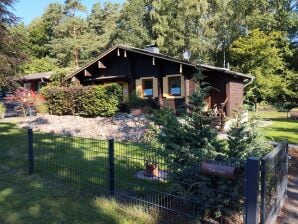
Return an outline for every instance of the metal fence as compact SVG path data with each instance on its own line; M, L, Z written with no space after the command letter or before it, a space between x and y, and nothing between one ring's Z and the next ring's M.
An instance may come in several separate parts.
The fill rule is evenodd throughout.
M189 176L189 181L179 182L178 178L173 178L179 171L172 170L169 166L165 155L161 156L157 149L141 144L126 142L117 142L113 140L99 140L49 134L43 134L33 133L29 128L29 174L36 173L44 178L56 181L77 190L95 195L108 195L127 203L134 203L158 210L160 214L170 217L176 216L195 217L199 215L203 218L208 217L225 224L229 216L239 220L243 220L243 192L244 180L243 163L219 160L215 161L204 160L211 170L217 167L222 168L226 167L240 171L236 177L225 175L215 176L202 174L202 164L195 164L189 169L195 169L195 175ZM148 174L146 163L148 158L156 163L158 168L154 176Z
M182 183L174 176L179 174L179 170L173 170L169 165L169 157L159 154L160 149L152 148L142 144L91 139L40 133L33 133L29 128L27 136L22 129L13 129L8 125L0 130L1 153L0 158L3 164L15 169L22 167L27 167L29 160L29 174L35 173L45 179L61 183L60 187L70 187L81 192L98 196L103 195L111 196L125 203L133 203L140 204L158 211L166 217L167 223L171 223L171 218L184 217L199 217L203 219L220 223L258 223L267 224L276 217L281 207L286 194L288 161L287 152L287 143L280 144L270 153L261 159L251 158L244 162L236 161L226 161L219 159L210 161L206 158L199 164L194 164L189 169L195 170ZM151 176L147 174L145 164L148 158L155 161L159 169L157 175ZM218 171L219 175L215 175L213 171ZM203 172L205 164L208 169ZM183 176L187 176L187 171Z
M287 186L288 180L287 176L288 172L288 142L284 142L277 145L276 148L261 159L261 212L261 224L271 223L277 218L278 214L282 207L287 193Z

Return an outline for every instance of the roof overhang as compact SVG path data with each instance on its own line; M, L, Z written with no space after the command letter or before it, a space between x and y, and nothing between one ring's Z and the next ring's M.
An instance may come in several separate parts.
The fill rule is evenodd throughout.
M41 80L49 80L51 78L52 74L52 72L44 72L40 73L34 73L22 76L16 79L19 81L23 81L24 82L28 81Z
M254 76L251 75L238 72L232 71L226 68L217 67L209 65L201 64L196 65L204 70L215 71L225 74L234 76L241 77L245 79L254 79Z
M89 63L85 65L65 78L65 80L68 80L75 76L86 69L90 66L96 63L102 64L100 60L104 57L109 54L115 50L120 49L128 52L132 52L138 54L140 54L153 57L156 59L159 59L169 61L191 67L196 68L196 64L191 63L191 62L172 57L168 56L158 53L149 52L148 50L140 49L141 48L136 48L124 45L115 45L100 55ZM105 67L100 66L103 68Z
M125 51L125 55L126 55L126 51L128 52L132 52L138 54L154 57L155 59L159 59L168 61L191 67L195 69L198 68L202 68L203 70L216 71L225 74L244 78L245 79L254 79L254 77L248 74L244 74L239 72L232 71L228 69L209 65L201 64L195 64L191 62L168 56L163 54L150 52L150 51L138 48L131 47L126 45L120 45L120 44L112 47L107 50L100 55L89 63L85 65L76 71L66 77L65 80L68 80L87 69L90 66L96 63L98 63L99 68L105 68L105 65L102 64L101 59L115 50L119 50L120 49Z

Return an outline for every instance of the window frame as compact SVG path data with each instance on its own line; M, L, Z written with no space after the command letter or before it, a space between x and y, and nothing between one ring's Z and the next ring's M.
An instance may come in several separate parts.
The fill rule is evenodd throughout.
M154 82L153 78L142 78L141 80L142 84L141 82L142 88L142 96L145 98L152 98L154 95ZM147 81L151 81L152 89L151 87L152 94L150 95L145 95L145 89L146 91L144 83Z
M169 76L167 81L168 83L167 82L168 88L168 94L169 96L178 97L182 96L182 80L180 75L176 75L178 76ZM172 89L170 84L171 80L172 79L179 79L180 85L180 86L176 88L179 88L179 94L173 94L171 93L171 89Z

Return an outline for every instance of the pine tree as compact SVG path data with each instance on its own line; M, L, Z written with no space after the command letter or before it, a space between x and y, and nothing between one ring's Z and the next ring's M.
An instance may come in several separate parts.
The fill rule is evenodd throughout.
M260 130L259 121L256 116L252 116L248 117L245 113L237 113L236 119L228 133L228 141L229 149L227 152L228 158L236 158L244 161L245 160L250 157L261 157L268 152L272 150L272 146L270 144L266 139Z
M25 44L21 37L20 37L15 33L13 33L10 27L17 23L17 19L15 15L11 12L13 5L16 2L13 0L6 0L4 1L0 1L0 60L0 87L5 86L6 80L9 76L13 76L17 74L20 69L20 65L27 59L27 57L23 50L23 44Z
M116 30L111 40L111 44L125 44L137 47L143 48L146 44L151 44L150 32L147 28L148 24L145 23L149 21L146 20L148 13L146 6L146 0L128 0L124 5L120 13L120 16L116 23Z
M80 59L82 51L87 47L90 40L90 36L86 36L87 22L81 18L77 16L77 13L81 11L85 11L85 6L83 6L79 0L66 0L64 8L64 16L58 26L55 27L54 32L54 39L52 40L50 45L52 53L56 56L60 64L65 66L73 65L78 68L81 63Z

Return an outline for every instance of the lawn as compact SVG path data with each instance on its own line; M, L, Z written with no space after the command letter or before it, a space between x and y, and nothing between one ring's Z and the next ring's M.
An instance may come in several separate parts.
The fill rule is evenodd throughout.
M43 223L43 224L62 223L68 224L85 223L110 224L141 223L145 224L158 222L158 216L148 214L143 208L136 206L129 206L101 197L90 197L85 195L81 195L75 191L67 190L60 188L55 185L41 181L38 177L34 176L29 177L18 173L13 170L1 165L0 170L0 224L20 224Z
M62 220L55 223L85 223L83 212L90 210L94 217L87 218L89 224L103 216L108 219L102 223L120 223L116 220L124 219L124 223L130 223L130 220L138 220L138 213L144 212L140 208L126 206L124 210L122 206L113 201L104 200L103 196L109 195L108 162L108 142L99 140L58 136L42 133L34 133L35 177L27 177L28 171L28 138L26 130L18 128L13 123L0 123L0 179L0 203L5 203L6 206L1 206L0 212L0 223L33 223L49 208L48 216L55 220ZM121 143L116 141L115 146L115 191L117 196L126 195L158 204L160 200L171 192L171 185L166 181L158 181L146 180L137 178L136 174L144 169L144 146L139 144ZM70 190L87 195L87 199L66 193ZM155 218L146 214L138 223L151 223L147 221ZM157 156L160 169L167 169L162 159ZM127 214L135 209L140 210L135 217ZM55 188L53 184L45 184L43 181L62 184ZM89 198L96 196L99 202L93 201ZM65 205L69 205L71 209L68 213ZM10 216L1 215L8 212L12 212ZM41 197L40 201L35 198L34 191L37 197ZM85 208L81 208L85 202L88 201ZM77 214L72 214L77 210L81 211ZM21 222L26 219L31 221ZM4 172L5 168L10 172Z
M289 142L294 144L298 144L298 120L293 119L288 117L286 112L279 112L271 111L269 112L263 112L262 111L261 116L264 120L272 122L270 125L263 128L265 134L267 138L273 141L282 141L286 139L288 139Z
M108 193L109 186L108 141L81 138L71 137L66 137L43 133L33 133L34 144L35 166L36 173L43 177L53 179L62 183L67 184L76 189L97 195L101 193ZM169 184L165 181L154 181L137 178L137 173L144 170L144 163L145 149L144 145L138 144L115 142L115 190L120 190L127 193L148 198L152 198L153 194L162 192L169 193ZM0 160L2 164L6 164L13 168L24 168L28 167L27 160L27 153L28 143L26 131L23 129L16 128L14 124L8 123L0 123L0 131L1 153ZM160 169L167 169L163 161L156 153L152 152L158 161Z

